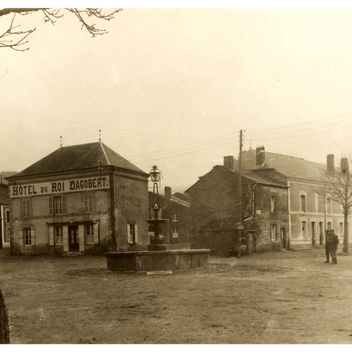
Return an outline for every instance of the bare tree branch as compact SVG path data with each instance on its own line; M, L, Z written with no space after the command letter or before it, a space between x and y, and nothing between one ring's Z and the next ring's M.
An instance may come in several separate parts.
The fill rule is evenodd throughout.
M39 8L6 8L4 9L0 9L0 17L13 14L13 17L8 28L2 33L0 33L0 48L9 48L18 51L25 51L29 49L28 47L24 47L28 42L27 37L34 32L36 28L21 31L17 29L21 26L19 25L14 26L16 14L24 16L32 14L32 13L41 11L44 16L44 23L48 22L55 26L56 21L63 17L65 13L59 13L62 11L66 11L76 16L81 24L81 29L85 28L93 37L109 33L105 28L97 28L95 23L90 23L94 18L100 21L109 21L115 18L116 14L122 11L122 9L116 9L106 10L98 8L86 8L82 9L72 8L61 9Z

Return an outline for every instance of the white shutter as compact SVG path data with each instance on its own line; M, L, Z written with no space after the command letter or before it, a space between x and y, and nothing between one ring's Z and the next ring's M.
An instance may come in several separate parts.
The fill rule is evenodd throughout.
M66 225L64 226L63 227L63 248L64 252L68 252L68 226Z
M127 224L127 242L129 243L133 243L133 237L130 230L130 224Z
M50 246L54 246L54 235L53 231L54 227L53 226L49 226L49 244Z
M98 222L93 225L94 240L94 244L99 244L99 224Z
M84 232L84 225L79 225L78 228L79 245L79 251L83 252L85 249Z
M31 245L34 246L35 244L35 229L33 228L31 228Z
M23 230L19 230L18 232L19 236L19 245L22 246L23 246Z
M133 225L135 226L135 243L138 243L138 225L137 224Z

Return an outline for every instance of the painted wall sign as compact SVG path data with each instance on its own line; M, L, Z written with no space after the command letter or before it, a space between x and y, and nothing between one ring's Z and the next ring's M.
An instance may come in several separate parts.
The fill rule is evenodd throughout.
M53 182L38 183L18 185L10 186L10 197L12 198L33 196L49 194L64 193L83 191L91 190L104 189L109 189L109 181L107 177L94 177L92 178L76 179Z

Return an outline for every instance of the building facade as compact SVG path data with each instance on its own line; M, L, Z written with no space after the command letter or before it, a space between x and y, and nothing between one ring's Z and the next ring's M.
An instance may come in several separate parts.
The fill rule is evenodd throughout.
M212 254L227 255L237 250L238 238L238 226L241 222L239 207L242 203L243 223L242 242L250 251L260 251L273 250L287 247L288 213L287 195L288 191L285 177L274 170L268 172L254 171L247 171L242 173L242 193L240 198L239 189L239 174L233 170L233 156L224 158L224 166L214 166L210 172L202 177L192 186L187 191L191 200L191 219L192 225L191 248L209 248Z
M0 228L0 249L7 248L11 247L10 246L10 221L9 198L9 189L7 185L2 183L0 185L0 223L1 221Z
M168 220L165 224L162 225L162 234L166 242L167 249L190 249L190 205L185 196L181 199L176 195L172 195L172 191L171 187L164 187L164 195L159 195L159 205L160 209L159 214L161 218ZM155 201L153 192L149 192L149 210L150 218L153 218L154 214L153 210Z
M334 171L334 158L332 154L328 156L326 165L319 163L309 161L299 158L274 153L266 152L264 147L259 147L254 150L250 149L242 154L242 170L266 170L272 168L286 177L288 190L288 206L289 228L288 235L290 248L295 249L317 247L325 245L325 229L334 229L336 234L340 236L340 244L343 239L343 213L341 207L330 199L328 195L323 195L321 191L325 174L329 169ZM238 161L235 161L235 168L238 169ZM349 221L349 231L351 231L351 221Z
M37 254L41 253L62 254L93 253L111 251L123 251L147 248L149 241L147 233L148 203L148 175L144 172L100 142L66 147L62 147L15 175L8 177L10 194L11 250L13 254Z

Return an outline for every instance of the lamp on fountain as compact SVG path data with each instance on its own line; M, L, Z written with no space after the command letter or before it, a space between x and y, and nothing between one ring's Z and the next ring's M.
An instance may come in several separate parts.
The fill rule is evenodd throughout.
M161 173L155 164L150 171L150 177L153 184L153 203L154 219L146 220L149 224L149 228L154 231L154 238L150 240L149 250L153 251L162 250L166 250L166 246L164 242L164 239L160 237L161 230L160 225L168 220L160 219L158 214L160 209L159 206L159 196L158 191L159 183L161 179Z
M157 166L153 166L150 172L151 182L152 180L153 186L153 201L154 205L153 209L155 213L155 219L158 219L159 206L159 202L158 187L161 177L161 172L158 170Z

